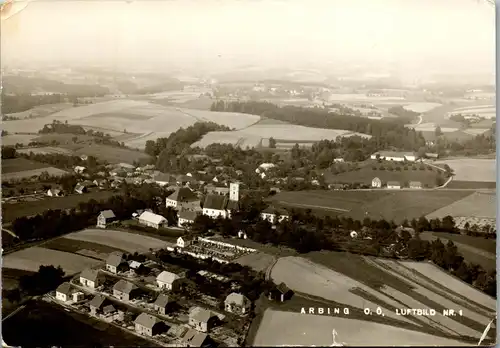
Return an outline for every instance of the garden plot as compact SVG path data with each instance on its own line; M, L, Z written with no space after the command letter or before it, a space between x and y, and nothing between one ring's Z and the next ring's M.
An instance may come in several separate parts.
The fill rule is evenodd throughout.
M136 252L147 252L151 249L156 249L165 248L168 246L173 246L174 244L170 243L154 238L142 235L119 231L104 229L87 229L82 231L70 234L64 237L67 239L72 239L90 242L105 245L132 253Z
M434 346L438 345L467 346L467 344L460 341L422 333L376 323L353 319L349 319L338 317L320 316L278 311L267 309L264 314L253 344L255 346L309 346L313 345L322 346L332 346L332 329L335 329L338 335L336 340L350 346L394 346L423 345Z
M41 265L46 265L61 266L61 267L67 275L76 274L86 268L91 267L99 263L100 261L89 258L83 256L65 252L37 247L33 247L9 254L3 258L3 262L2 267L37 272Z

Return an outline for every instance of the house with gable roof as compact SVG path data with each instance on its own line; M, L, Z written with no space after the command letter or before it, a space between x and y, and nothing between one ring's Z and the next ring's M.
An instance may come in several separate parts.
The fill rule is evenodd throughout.
M209 310L199 307L195 307L190 311L189 318L189 325L195 329L201 332L205 333L210 331L216 324L218 319L216 314Z
M103 278L99 273L97 270L90 269L86 269L80 273L80 282L82 285L92 289L95 289L101 285L102 285L104 279Z
M181 210L196 211L201 211L200 203L200 199L198 197L190 188L186 187L180 187L175 190L171 195L166 198L166 207L171 207L176 209L180 211Z
M113 211L111 210L104 210L98 215L97 220L97 225L95 225L99 228L106 228L107 224L111 223L115 221L116 221L116 217Z
M162 216L148 211L144 211L138 218L140 224L146 225L146 226L158 229L166 224L167 224L167 222L166 218Z
M177 290L179 287L182 281L182 277L176 274L167 271L163 271L156 277L157 284L160 289L171 290Z
M224 302L226 311L232 313L239 315L245 315L249 313L252 304L250 300L245 296L241 294L233 292L227 296Z
M155 316L143 312L134 320L135 327L135 331L140 334L146 336L152 337L163 332L166 328L166 324Z
M127 265L126 261L124 259L124 254L120 252L116 251L109 254L107 259L106 260L106 270L112 273L117 273L126 269L126 265Z

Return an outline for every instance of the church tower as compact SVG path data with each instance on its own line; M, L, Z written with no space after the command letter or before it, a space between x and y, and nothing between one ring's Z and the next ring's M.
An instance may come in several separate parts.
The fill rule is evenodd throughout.
M239 200L239 183L230 183L229 198L230 201L233 201L238 202Z

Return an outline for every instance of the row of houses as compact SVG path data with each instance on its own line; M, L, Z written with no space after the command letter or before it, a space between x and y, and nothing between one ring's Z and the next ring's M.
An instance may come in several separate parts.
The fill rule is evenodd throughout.
M386 184L387 189L401 189L403 186L400 182L396 181L388 181ZM417 181L410 181L408 185L409 189L422 189L423 187L421 182ZM372 187L375 188L382 188L383 184L382 180L377 177L375 177L372 181Z

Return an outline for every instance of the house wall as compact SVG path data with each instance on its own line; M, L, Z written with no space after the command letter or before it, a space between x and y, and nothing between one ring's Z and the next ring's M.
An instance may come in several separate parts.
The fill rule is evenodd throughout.
M125 301L129 301L130 299L130 297L128 293L121 292L121 291L113 289L113 295L119 299Z
M101 215L99 215L97 219L97 227L103 228L106 227L106 218L105 218Z
M157 283L159 288L168 290L172 290L173 288L173 284L163 282L158 280Z
M372 187L376 187L379 188L381 187L381 181L379 180L372 180Z
M275 219L275 214L267 213L261 213L261 216L263 220L266 220L270 222L270 223L274 223Z
M193 318L189 318L189 325L196 329L197 330L205 333L206 332L208 331L208 327L207 323L201 322L198 321Z
M139 223L150 227L158 229L160 227L159 224L156 224L152 222L144 220L139 220Z
M387 188L390 189L399 189L402 187L399 185L388 185Z
M64 302L68 301L68 296L66 294L58 292L56 292L56 299Z
M177 206L177 201L173 200L167 198L166 201L166 207L171 207L176 208Z
M227 211L223 210L219 210L213 209L203 208L203 215L210 216L208 217L216 218L219 216L223 217L221 218L226 218L228 214L227 215Z
M180 218L179 218L178 222L178 226L181 227L183 227L183 224L193 223L194 221L186 219Z
M166 308L156 305L154 306L155 310L156 311L161 314L165 315L167 311Z
M117 273L117 269L116 267L112 265L106 264L106 270L112 273L116 273L115 274Z
M135 329L137 333L147 336L152 336L152 329L147 328L141 325L136 323L135 325Z
M178 209L183 210L199 211L201 207L200 204L200 200L192 200L194 201L181 202L177 202L178 208Z
M237 314L238 315L242 315L248 313L249 309L249 306L241 306L237 305L234 303L225 303L226 311Z
M96 288L97 284L96 285L93 281L80 277L80 282L82 285L93 289Z

